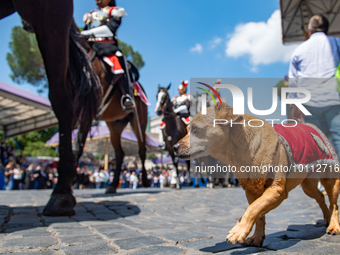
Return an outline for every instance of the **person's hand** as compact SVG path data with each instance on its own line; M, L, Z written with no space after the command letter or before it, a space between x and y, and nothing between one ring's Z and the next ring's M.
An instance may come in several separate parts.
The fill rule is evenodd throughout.
M303 116L303 114L299 108L295 105L293 105L292 108L292 113L291 111L292 117L292 118L296 120L299 123L304 123Z

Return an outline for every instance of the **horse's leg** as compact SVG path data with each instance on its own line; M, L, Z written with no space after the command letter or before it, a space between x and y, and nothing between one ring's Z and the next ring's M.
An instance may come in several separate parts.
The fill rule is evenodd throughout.
M76 203L75 199L72 194L72 184L76 175L76 166L75 157L72 152L71 141L72 122L74 118L73 113L73 101L71 89L73 87L70 80L67 75L69 63L68 59L69 55L68 47L69 43L69 33L72 20L73 10L73 2L69 0L51 1L46 4L42 1L33 1L15 0L14 3L16 9L21 16L31 24L35 31L40 51L42 55L49 84L49 97L55 114L59 122L59 153L60 160L58 164L58 182L43 212L44 215L72 215L75 213L73 209Z
M177 155L176 157L174 154L174 151L173 150L169 150L169 153L173 161L173 164L175 168L176 172L176 185L175 187L170 184L171 189L172 188L181 189L179 178L178 163L179 159Z
M140 122L140 126L142 133L143 139L141 139L139 131L138 123L135 114L134 115L130 117L130 122L133 128L136 135L138 141L139 153L140 158L142 163L142 179L143 187L148 187L150 186L150 182L147 177L147 173L145 168L146 150L146 137L145 133L147 122L147 109L146 105L140 105L145 103L141 102L138 98L138 100L135 100L136 105L140 107L137 108L138 112L138 117Z
M187 181L188 185L188 186L192 186L193 184L192 180L191 182L190 166L190 160L188 160L187 162L186 160L187 166L187 176L188 174L187 178L188 182Z
M114 175L114 179L112 183L107 188L106 193L116 193L117 188L119 184L121 169L122 164L124 157L124 152L121 145L121 134L123 130L126 126L129 120L130 119L126 118L121 120L110 122L106 122L110 130L111 142L115 150L116 163L116 167Z
M196 173L195 176L195 186L193 187L198 188L199 188L199 181L198 174L200 173Z

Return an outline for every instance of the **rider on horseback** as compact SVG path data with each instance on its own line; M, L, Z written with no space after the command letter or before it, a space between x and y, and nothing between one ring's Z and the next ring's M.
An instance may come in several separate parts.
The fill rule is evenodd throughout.
M127 15L123 7L115 7L115 0L94 0L98 7L98 8L84 15L83 20L86 24L84 30L80 33L88 38L88 41L92 48L96 53L98 57L102 58L111 68L114 77L111 83L115 84L124 73L122 66L125 66L125 70L128 72L123 56L118 47L118 43L116 39L116 33L119 26L120 26L122 17ZM129 88L130 85L126 77L123 87L124 93L121 100L123 109L129 111L134 107L134 103L129 93L130 89Z
M183 120L187 125L190 121L189 118L190 112L189 114L190 104L190 94L187 94L187 87L189 83L187 80L185 81L181 81L181 83L178 88L178 91L179 95L172 98L172 102L174 106L174 112L184 118L184 120Z

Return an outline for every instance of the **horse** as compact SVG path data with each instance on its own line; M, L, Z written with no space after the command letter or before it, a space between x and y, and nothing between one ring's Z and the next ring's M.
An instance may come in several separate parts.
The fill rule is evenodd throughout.
M110 131L110 137L112 145L115 150L116 160L116 168L113 182L107 188L106 193L116 193L116 190L119 184L119 179L124 156L124 152L121 145L121 135L123 130L129 122L133 128L138 140L139 154L142 164L142 182L144 187L150 186L145 167L146 151L146 128L148 120L148 114L147 105L142 101L138 95L134 94L135 110L131 112L127 112L122 109L121 103L123 78L127 79L127 75L130 75L130 81L132 77L124 67L125 73L118 79L115 77L116 84L112 85L108 82L113 80L113 74L108 70L112 69L100 59L96 55L95 51L90 46L84 38L81 41L82 45L85 49L92 64L100 80L104 94L103 105L103 112L100 118L105 121ZM140 87L142 87L139 82Z
M173 161L173 164L175 167L177 175L176 184L176 188L179 189L181 188L179 180L178 163L178 157L174 154L173 146L187 134L186 126L182 120L177 115L173 110L173 105L170 98L168 91L171 86L171 82L167 88L158 86L157 101L155 111L157 115L162 116L163 121L165 122L165 126L162 131L163 137L166 147L166 149L169 153ZM190 160L186 160L187 165L188 181L189 179L188 185L191 186L192 184L190 176Z
M48 202L43 211L43 215L56 216L65 215L69 216L75 214L74 208L76 201L72 193L72 185L76 176L76 163L82 152L82 144L79 145L79 150L76 156L72 151L71 138L71 131L77 122L79 126L79 136L86 136L91 127L92 119L96 117L98 106L98 100L100 100L100 86L98 78L87 58L86 54L79 43L73 21L73 0L0 0L0 20L16 12L26 21L30 24L36 34L38 45L41 52L44 63L49 85L49 98L54 112L58 120L59 128L59 145L58 182Z

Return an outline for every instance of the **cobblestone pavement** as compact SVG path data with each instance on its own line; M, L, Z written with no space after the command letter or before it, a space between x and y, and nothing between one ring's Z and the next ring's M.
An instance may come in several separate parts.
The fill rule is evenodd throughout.
M115 195L104 195L104 190L78 190L74 192L77 199L76 215L71 217L46 217L41 215L42 210L49 197L51 191L6 191L0 192L0 216L2 221L0 237L0 254L21 254L25 253L42 255L63 254L178 254L201 254L208 253L231 254L251 254L255 253L276 254L340 254L340 236L330 236L325 234L325 228L322 224L322 214L316 202L303 194L300 187L291 192L289 198L273 211L267 214L266 237L263 248L247 247L226 243L225 238L228 232L242 215L247 206L244 191L240 188L218 189L199 189L189 188L180 190L140 189L136 191L126 190L121 190Z

